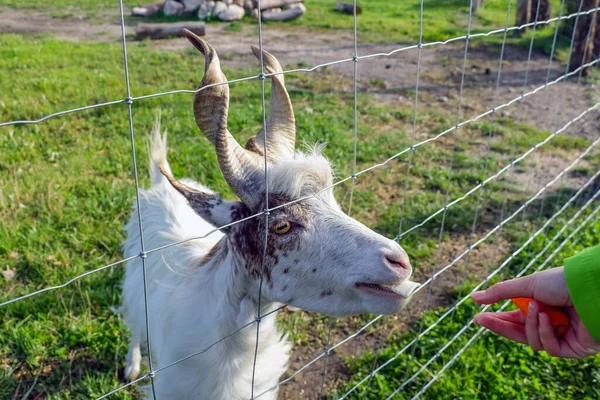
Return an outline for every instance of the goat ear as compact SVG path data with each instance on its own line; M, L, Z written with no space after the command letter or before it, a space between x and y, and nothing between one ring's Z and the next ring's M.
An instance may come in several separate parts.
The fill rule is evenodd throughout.
M219 194L200 191L185 184L177 180L167 173L163 167L159 166L161 172L175 189L184 196L192 209L202 218L218 228L236 221L242 218L246 207L243 203L223 200ZM222 228L221 231L228 232L228 228Z

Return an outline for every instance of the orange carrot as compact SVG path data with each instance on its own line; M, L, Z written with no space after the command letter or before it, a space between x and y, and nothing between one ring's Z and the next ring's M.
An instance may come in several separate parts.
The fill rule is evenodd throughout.
M553 328L556 336L560 336L564 335L567 331L569 327L569 319L565 312L561 309L557 307L551 306L538 302L540 308L540 312L544 312L550 317ZM528 315L529 305L534 299L528 298L513 298L512 301L520 310L523 313L527 316Z

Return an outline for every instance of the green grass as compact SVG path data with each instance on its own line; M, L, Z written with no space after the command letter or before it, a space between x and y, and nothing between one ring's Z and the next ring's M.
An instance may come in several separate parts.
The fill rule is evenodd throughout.
M119 10L119 0L83 0L75 2L70 0L59 0L55 1L45 0L4 0L2 6L24 9L28 9L38 11L42 11L49 8L54 11L62 9L65 14L69 9L71 12L92 11L106 11ZM137 7L141 2L134 0L123 0L124 6L131 7Z
M360 42L413 42L419 38L420 18L420 0L401 1L370 0L361 5L363 11L357 18L357 28ZM469 0L425 0L424 4L423 23L423 42L431 42L466 35L469 16ZM334 31L347 33L347 43L352 44L353 16L333 10L336 2L329 0L312 0L306 3L307 13L298 19L284 22L264 22L264 29L288 29L295 27L316 32ZM85 15L91 18L96 18L103 13L115 15L120 8L117 0L84 0L76 2L69 0L6 0L3 5L28 10L42 11L46 10L58 18L65 18L75 15ZM515 24L516 0L490 0L485 2L473 17L471 34L481 33L505 27L508 2L512 1L509 27ZM548 27L539 27L536 33L535 48L549 53L552 43L555 24ZM531 31L519 37L508 36L508 43L524 48L529 48ZM565 49L569 47L569 34L559 35L557 55L558 59L566 59ZM241 23L235 22L226 30L237 32L244 26L256 26L256 20L246 16ZM485 38L475 38L475 45L502 43L502 33ZM171 22L179 20L194 20L196 16L170 17L160 15L150 19L155 22ZM559 14L560 0L552 0L554 17ZM130 8L139 5L138 1L124 0L125 6ZM224 24L217 20L208 20L209 24ZM139 18L128 18L129 22L141 21Z
M40 124L0 127L0 268L16 270L14 281L0 280L0 301L62 283L76 275L120 259L123 223L128 219L134 195L127 109L123 103L52 118ZM30 389L49 398L94 398L119 386L127 343L127 330L109 308L119 304L122 266L116 266L83 279L63 289L36 296L0 309L0 399L22 396ZM0 117L2 121L39 118L50 113L74 107L125 98L121 48L115 44L65 42L43 37L0 35ZM352 172L353 138L353 95L346 79L326 71L310 74L289 75L286 79L295 106L299 129L299 142L326 142L325 155L332 160L341 178ZM146 185L146 137L158 112L169 135L170 161L176 177L191 176L229 197L233 196L218 169L214 150L194 125L190 93L133 102L133 113L141 182ZM200 57L193 52L159 52L142 42L129 44L129 60L132 94L136 96L169 90L195 88L204 67ZM359 136L357 162L361 169L386 159L410 144L412 121L410 109L379 104L367 93L359 93ZM361 175L355 187L353 215L382 233L394 238L398 231L407 158L403 156L386 167ZM418 149L414 154L406 212L406 227L418 222L443 205L448 181L447 168L451 158L449 138ZM484 122L461 129L449 189L450 199L463 194L480 181L484 156L473 151L485 143L487 127ZM229 128L241 141L257 132L262 120L259 82L253 81L232 84ZM482 227L496 223L504 188L511 203L518 204L524 200L523 189L500 179L489 186L483 199ZM434 250L439 218L402 240L417 268L426 267ZM469 232L476 203L473 196L447 213L447 233ZM490 173L509 160L501 140L512 135L516 126L511 119L498 119L494 128L500 143L490 156ZM280 321L296 343L306 343L305 328L316 324L325 329L324 316L308 321L292 314ZM452 114L439 111L423 111L418 120L436 133L455 123ZM529 148L537 136L547 134L521 124L517 151ZM560 139L543 151L556 152L587 147L588 141ZM336 193L342 204L347 204L350 186L341 184ZM117 393L114 398L132 398L138 394L134 386ZM224 69L230 79L246 76L253 71ZM476 377L488 380L489 370L482 369Z
M360 41L383 41L388 42L413 40L418 39L420 24L420 1L398 1L372 0L362 4L362 12L357 19L357 27ZM453 37L465 35L467 31L469 11L469 2L462 0L426 0L423 5L423 38L424 42L443 40ZM331 7L333 3L327 0L314 0L307 4L307 12L303 18L293 23L321 29L336 29L351 33L353 25L353 16L334 11ZM492 29L504 27L506 19L506 13L509 0L488 0L478 11L474 16L471 33L487 32ZM538 39L551 34L549 30L543 30ZM514 24L514 10L509 21ZM513 0L512 10L516 4ZM528 41L523 37L523 43Z
M474 342L462 355L426 393L422 398L433 399L592 399L599 398L600 356L579 360L553 358L544 353L536 353L527 346L514 343L495 335L487 333ZM445 319L420 341L413 356L410 350L382 369L370 382L366 382L357 389L350 398L371 399L385 399L404 382L405 378L413 375L440 349L478 312L479 306L469 300L461 306L453 316ZM395 398L408 400L463 347L479 328L472 326L421 374ZM557 254L549 266L563 265L561 261L587 247L597 245L600 234L600 221L592 219L579 235ZM338 394L343 394L370 374L376 355L373 351L358 358L346 358L346 365L353 377L346 385L338 390ZM517 256L509 266L507 276L512 276L519 271L545 247L546 241L538 237L528 248ZM377 364L381 365L393 357L415 337L415 331L406 334L393 336L379 354ZM423 317L423 330L432 325L446 310L439 309L426 313ZM564 240L569 232L589 215L593 208L594 204L559 238L557 244ZM475 284L469 283L452 294L454 301L472 290ZM555 245L533 266L534 270L555 249ZM564 222L575 213L571 209L560 221ZM557 223L557 228L548 233L548 237L553 237L561 226Z

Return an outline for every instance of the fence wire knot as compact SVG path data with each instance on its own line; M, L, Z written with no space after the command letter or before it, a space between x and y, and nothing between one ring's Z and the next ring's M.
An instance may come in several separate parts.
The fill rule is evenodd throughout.
M133 103L134 99L131 97L129 96L125 98L125 102L126 104L131 105Z

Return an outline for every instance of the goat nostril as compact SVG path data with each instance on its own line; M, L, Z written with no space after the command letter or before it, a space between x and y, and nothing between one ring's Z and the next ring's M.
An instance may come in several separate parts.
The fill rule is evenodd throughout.
M411 267L410 263L407 258L394 257L386 256L385 258L390 265L395 268L408 269L412 268Z

